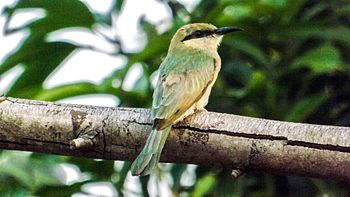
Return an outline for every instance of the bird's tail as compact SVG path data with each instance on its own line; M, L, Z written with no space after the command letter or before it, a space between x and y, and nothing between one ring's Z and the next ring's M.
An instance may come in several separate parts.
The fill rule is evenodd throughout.
M171 129L171 126L168 127L162 130L155 130L157 129L152 130L149 136L143 149L133 163L131 167L131 171L132 175L137 176L135 175L140 176L151 174L149 173L154 169L158 162L160 158L161 153L167 138Z

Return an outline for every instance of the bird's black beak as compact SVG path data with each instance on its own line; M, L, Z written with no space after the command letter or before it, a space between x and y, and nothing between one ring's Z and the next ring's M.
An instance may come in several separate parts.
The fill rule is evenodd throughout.
M243 31L243 29L236 27L223 27L216 29L214 33L218 35L223 35L229 33L240 31Z

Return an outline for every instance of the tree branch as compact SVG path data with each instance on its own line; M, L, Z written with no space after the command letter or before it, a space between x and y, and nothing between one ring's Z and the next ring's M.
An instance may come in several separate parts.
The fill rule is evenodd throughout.
M232 169L255 170L262 170L270 173L292 175L299 175L324 178L350 182L350 128L285 122L210 112L202 112L189 117L180 123L174 126L163 152L161 162L187 163ZM65 155L117 160L133 160L140 151L151 129L151 120L149 110L145 109L125 108L115 108L61 104L46 102L8 98L0 103L0 148L30 151Z

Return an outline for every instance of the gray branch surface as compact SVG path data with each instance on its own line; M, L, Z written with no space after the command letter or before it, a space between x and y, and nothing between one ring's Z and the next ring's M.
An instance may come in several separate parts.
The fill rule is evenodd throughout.
M165 162L195 164L219 168L250 170L260 170L276 174L309 176L350 182L350 128L285 122L247 117L213 112L202 112L191 116L174 126L162 154L161 161ZM10 98L0 100L0 148L64 155L130 161L134 159L142 148L151 128L150 111L146 109L126 108L116 108L63 104Z

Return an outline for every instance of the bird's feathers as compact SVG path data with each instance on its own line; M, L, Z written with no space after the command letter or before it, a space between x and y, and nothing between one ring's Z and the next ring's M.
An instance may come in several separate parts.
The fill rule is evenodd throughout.
M186 112L195 102L199 100L214 77L215 70L213 57L201 51L189 50L177 50L167 56L160 68L160 74L156 88L153 95L152 115L154 119L158 119L157 128L161 129L167 127L172 124Z
M133 163L131 169L131 173L134 175L147 175L158 163L162 150L170 131L172 124L177 120L193 105L202 97L215 75L215 67L213 57L201 51L191 50L179 50L169 53L163 62L160 67L160 75L153 95L152 116L154 120L153 130L148 138L142 151Z
M223 36L216 33L217 28L213 25L202 23L189 24L182 27L177 31L171 41L167 56L164 60L159 69L160 74L158 80L153 96L152 112L153 124L152 131L143 149L140 154L132 164L131 171L133 175L147 175L155 167L159 160L164 145L173 124L192 113L194 109L203 109L207 103L211 88L215 80L220 69L220 58L216 51ZM197 35L198 31L201 35ZM205 33L212 32L209 34Z
M162 130L152 130L150 135L149 136L143 149L131 166L131 174L135 176L136 175L148 175L152 169L156 166L158 162L163 148L166 140L169 134L171 127L170 125L169 127Z

